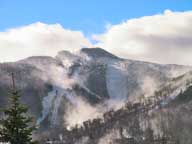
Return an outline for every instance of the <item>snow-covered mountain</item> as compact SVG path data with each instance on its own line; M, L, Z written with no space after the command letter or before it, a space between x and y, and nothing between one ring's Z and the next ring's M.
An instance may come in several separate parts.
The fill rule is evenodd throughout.
M75 53L71 53L67 51L60 51L56 57L40 56L31 57L12 63L0 63L0 105L3 106L7 104L7 91L11 85L10 73L14 71L17 87L21 90L23 102L29 105L31 113L36 117L37 123L42 131L55 128L60 128L68 126L72 126L79 124L89 119L100 117L105 112L112 108L117 109L124 105L125 102L130 101L136 101L142 97L150 97L160 91L165 92L169 86L172 90L167 95L173 99L178 95L181 90L185 90L190 83L192 78L191 73L192 67L177 65L164 65L139 61L129 60L120 58L100 48L84 48L80 51Z

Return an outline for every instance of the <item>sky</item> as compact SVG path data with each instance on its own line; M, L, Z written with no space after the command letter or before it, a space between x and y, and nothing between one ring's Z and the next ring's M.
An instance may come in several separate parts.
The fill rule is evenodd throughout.
M160 63L172 63L190 65L192 62L192 58L190 58L190 54L192 51L192 37L190 33L192 30L190 25L192 24L192 0L186 0L116 0L26 0L0 0L0 62L18 60L33 55L56 55L58 51L63 50L75 51L83 47L90 47L99 46L121 57Z
M192 1L190 0L136 0L0 0L0 18L1 22L0 26L0 30L6 30L6 29L30 24L36 22L41 22L49 24L60 23L63 27L75 30L81 30L87 34L92 33L100 33L104 31L106 24L116 24L128 19L134 18L161 13L165 10L169 9L173 11L182 11L191 10L192 6Z

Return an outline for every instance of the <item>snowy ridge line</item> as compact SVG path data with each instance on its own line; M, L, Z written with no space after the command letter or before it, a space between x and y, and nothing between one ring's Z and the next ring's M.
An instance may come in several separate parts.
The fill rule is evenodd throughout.
M104 115L100 118L96 118L92 120L85 121L84 120L83 125L72 127L70 128L72 129L65 129L65 138L62 140L64 144L65 143L71 142L73 143L78 140L82 138L82 137L89 136L91 131L93 130L95 126L93 125L97 124L97 127L104 127L105 125L105 130L103 131L107 132L107 128L108 129L112 128L110 126L106 124L108 121L112 122L112 126L117 120L115 117L118 115L118 119L122 119L126 116L131 116L134 114L138 115L142 114L147 115L152 111L163 108L163 107L178 95L181 90L183 91L185 90L192 85L192 75L190 74L191 75L186 75L177 80L177 83L173 80L168 83L162 88L158 91L155 92L153 96L147 97L142 97L138 100L132 102L128 102L121 108L115 111L113 110L107 112L103 114Z
M170 100L174 100L169 97L174 98L179 94L178 92L182 91L180 90L184 91L191 86L192 86L192 77L189 83L188 79L184 79L188 81L187 86L185 82L184 82L182 86L181 84L179 88L179 86L175 87L171 93L167 93L170 95L156 95L145 98L138 99L140 100L138 102L137 100L133 102L128 102L121 108L118 110L123 109L129 109L130 113L135 112L139 112L141 109L141 111L145 110L143 111L148 111L158 108L163 108L161 107L165 106L165 102L167 101L167 104ZM174 95L175 97L171 97ZM111 111L113 111L112 109ZM105 113L104 114L105 116ZM94 122L94 119L93 120Z

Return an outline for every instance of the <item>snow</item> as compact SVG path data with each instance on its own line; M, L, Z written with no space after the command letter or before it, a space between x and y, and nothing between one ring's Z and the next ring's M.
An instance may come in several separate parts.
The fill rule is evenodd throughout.
M162 103L164 105L168 103L170 103L168 102L176 98L180 93L181 92L185 91L186 89L192 85L192 75L190 72L186 74L185 75L181 80L175 82L175 81L171 83L171 87L175 88L175 90L168 96L167 100ZM187 86L187 81L191 81L188 85Z
M49 92L47 96L43 98L42 103L43 108L42 112L42 116L37 120L37 125L39 125L47 116L50 112L51 110L52 104L52 100L53 102L55 95L56 97L56 91L58 91L54 88L53 87L53 91Z
M114 61L110 63L109 63L107 67L106 76L107 89L111 99L120 99L125 100L127 98L128 92L127 87L128 83L127 72L124 64L118 61Z
M53 103L53 108L51 112L52 116L51 114L51 123L54 125L56 125L58 121L57 119L58 117L59 112L58 114L59 106L60 106L63 94L61 93L62 91L58 89L54 90L56 91L55 99Z

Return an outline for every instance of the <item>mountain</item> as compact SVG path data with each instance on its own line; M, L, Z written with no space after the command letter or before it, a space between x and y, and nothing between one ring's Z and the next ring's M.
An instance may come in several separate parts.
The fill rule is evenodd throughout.
M11 86L10 73L14 71L17 88L21 90L22 98L22 102L29 105L31 114L36 117L36 122L39 127L39 131L37 136L45 137L49 137L52 130L56 136L57 136L64 127L72 127L78 124L82 125L83 122L92 119L103 116L103 114L111 109L117 110L124 106L125 102L129 101L134 103L142 98L147 98L156 95L156 96L161 95L168 97L163 103L172 105L181 105L176 102L178 98L177 97L181 91L185 91L190 85L192 79L191 74L192 67L179 65L165 65L146 62L123 59L116 56L100 48L82 48L79 52L73 53L66 51L61 51L55 57L43 56L35 56L12 63L0 63L0 106L4 107L7 103L7 93Z
M95 59L102 58L107 58L116 59L120 59L118 57L108 52L103 49L99 48L90 48L92 49L88 48L83 48L82 47L81 52L86 54L90 57Z

